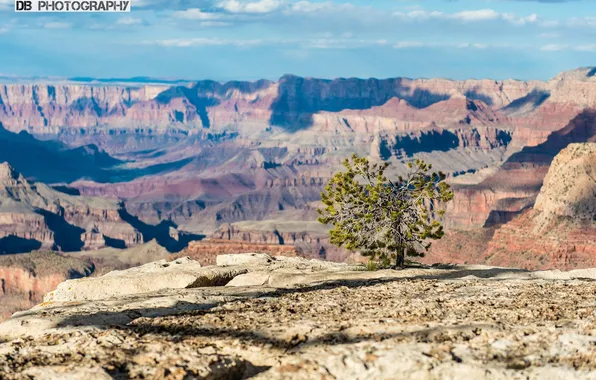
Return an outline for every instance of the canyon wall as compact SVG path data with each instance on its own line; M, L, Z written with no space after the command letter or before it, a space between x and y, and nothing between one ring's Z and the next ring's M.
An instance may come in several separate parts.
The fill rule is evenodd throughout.
M55 190L42 183L31 183L6 163L0 163L0 254L20 253L42 248L66 251L73 251L102 248L108 246L115 246L122 248L141 243L143 238L139 231L122 219L121 215L123 207L118 201L69 195Z
M94 272L93 265L74 258L66 257L52 252L33 252L26 255L0 255L0 320L7 318L14 312L32 307L42 301L43 295L55 289L58 284L68 279L88 276Z
M535 204L515 213L510 220L495 227L448 233L444 241L437 242L433 248L432 255L427 261L439 260L458 263L476 262L509 267L532 269L571 269L592 267L596 265L596 143L573 143L564 148L554 159L544 179L544 183L536 197Z
M109 85L62 83L0 85L0 116L2 141L11 141L0 157L15 163L26 178L41 179L77 195L40 195L49 204L25 211L6 208L3 212L2 237L26 243L69 250L92 249L108 246L126 247L147 241L171 228L185 236L218 234L225 223L274 220L281 213L294 222L313 220L307 211L319 200L320 192L345 157L353 153L391 162L391 175L403 174L405 161L420 157L445 173L454 184L456 196L448 210L446 225L452 230L491 228L511 221L533 205L553 157L569 143L588 141L593 137L594 115L590 108L596 106L596 79L589 69L579 69L546 81L517 81L421 79L394 78L386 79L341 78L328 80L287 75L277 81L227 82L202 81L177 86ZM292 231L237 231L227 236L264 242L286 242L323 247L323 243L296 225ZM111 207L76 201L89 197L110 199ZM34 162L18 153L28 150L44 153ZM73 245L65 236L79 236ZM485 170L492 170L489 176L478 175ZM64 165L68 170L56 171Z

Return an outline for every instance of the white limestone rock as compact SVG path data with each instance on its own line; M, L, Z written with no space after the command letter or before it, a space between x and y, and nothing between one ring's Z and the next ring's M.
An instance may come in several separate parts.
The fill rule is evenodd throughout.
M276 259L265 253L241 253L239 254L228 254L218 255L216 259L216 265L219 266L250 265L268 265L276 260Z
M211 267L202 268L199 262L187 258L183 258L170 262L164 260L125 270L111 272L101 277L79 279L66 281L58 285L57 289L44 297L44 302L65 302L99 300L136 294L148 293L168 289L179 289L215 286L223 286L236 276L248 272L247 268L235 267L231 268Z

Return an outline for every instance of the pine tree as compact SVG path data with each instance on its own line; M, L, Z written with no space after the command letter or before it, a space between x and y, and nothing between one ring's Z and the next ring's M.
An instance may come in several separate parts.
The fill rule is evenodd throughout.
M391 266L404 268L406 256L423 256L430 247L429 240L440 239L444 234L443 227L438 219L445 213L442 206L453 198L453 192L445 181L445 175L440 172L431 172L432 166L418 159L408 164L408 173L396 181L390 180L384 175L389 163L371 164L368 159L353 155L351 160L346 159L343 163L347 171L335 174L321 194L325 208L319 210L319 222L334 226L330 231L330 240L332 244L354 251L358 251L376 261L383 267Z

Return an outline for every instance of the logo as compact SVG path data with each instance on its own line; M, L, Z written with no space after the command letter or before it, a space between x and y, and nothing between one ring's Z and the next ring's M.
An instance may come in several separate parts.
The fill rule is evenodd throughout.
M15 3L15 11L31 11L32 9L32 1L28 0L25 1L21 0L16 0Z
M117 0L15 0L15 12L130 12L131 5L131 1Z

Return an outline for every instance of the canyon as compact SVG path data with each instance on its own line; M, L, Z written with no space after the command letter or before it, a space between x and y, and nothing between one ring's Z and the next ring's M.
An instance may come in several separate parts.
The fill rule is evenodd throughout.
M596 230L588 219L575 223L575 216L554 214L547 232L536 230L547 210L562 208L548 201L549 186L545 187L556 156L574 144L596 142L596 69L584 68L562 73L549 81L413 79L403 78L377 79L338 78L331 80L286 75L276 81L180 82L173 84L99 83L41 80L35 83L0 83L0 163L0 207L0 255L52 250L79 256L101 273L101 267L121 269L167 255L190 256L208 265L217 254L254 249L275 254L358 262L361 257L329 244L325 227L315 222L322 188L351 153L390 163L390 175L402 174L408 161L419 157L445 173L456 194L445 216L446 237L436 243L423 262L486 263L534 269L575 269L596 264L591 240ZM153 244L145 261L141 247L133 260L116 260L119 252ZM37 285L25 285L18 291L25 295ZM560 177L564 183L576 183L579 178ZM537 236L547 236L536 245Z

